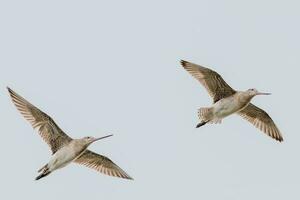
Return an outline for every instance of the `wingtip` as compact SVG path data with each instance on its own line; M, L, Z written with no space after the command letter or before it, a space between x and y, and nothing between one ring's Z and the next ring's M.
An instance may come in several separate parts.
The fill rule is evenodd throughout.
M12 98L15 93L11 88L7 86L8 87L6 87L10 96L11 96Z
M134 178L133 178L128 174L124 171L122 169L123 173L122 176L119 177L130 180L134 180Z
M10 92L12 92L11 88L8 86L6 86L7 90Z
M180 62L183 67L185 67L186 66L188 62L184 60L181 60Z
M282 136L281 135L277 137L274 137L272 138L279 142L282 143L284 140Z
M284 140L281 134L279 132L279 135L275 138L278 142L282 143Z
M7 86L6 88L7 88L9 95L13 100L16 96L18 96L16 92L11 89L11 88Z
M135 179L129 176L125 178L132 181Z

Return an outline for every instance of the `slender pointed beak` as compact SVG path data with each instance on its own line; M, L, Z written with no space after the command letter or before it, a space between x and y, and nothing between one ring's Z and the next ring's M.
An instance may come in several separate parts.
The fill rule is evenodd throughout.
M256 95L271 95L271 93L258 92Z
M109 135L98 138L94 139L93 142L103 139L109 137L114 136L111 134Z

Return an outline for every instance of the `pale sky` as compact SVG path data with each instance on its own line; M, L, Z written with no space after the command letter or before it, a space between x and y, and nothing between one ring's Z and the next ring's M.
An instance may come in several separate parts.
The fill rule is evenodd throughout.
M300 53L299 1L272 1L204 0L166 1L157 0L147 1L64 1L24 1L0 1L0 98L1 142L0 199L96 199L115 200L119 199L146 200L160 199L219 200L265 200L300 199L300 163L298 155L300 151L300 135L297 128L300 97L299 93ZM5 90L7 85L53 118L62 129L74 139L88 135L97 137L109 134L115 134L110 138L94 144L89 148L110 158L136 180L130 181L106 176L80 165L72 164L38 181L34 181L38 169L49 161L51 154L49 148L16 109ZM273 94L254 98L253 102L268 112L282 132L285 141L280 143L272 139L238 116L229 117L220 125L207 125L196 130L198 108L210 105L212 101L203 87L179 65L180 58L215 69L234 89L241 90L255 88Z

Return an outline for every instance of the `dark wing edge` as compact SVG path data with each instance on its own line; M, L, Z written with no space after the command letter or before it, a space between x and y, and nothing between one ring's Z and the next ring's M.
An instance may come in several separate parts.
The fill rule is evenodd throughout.
M196 64L183 60L181 60L181 65L195 78L205 87L209 94L213 99L214 103L218 101L223 98L225 98L232 95L236 93L236 91L229 86L224 80L221 76L221 75L216 72L212 70Z
M274 139L280 142L284 141L283 140L283 138L279 130L276 125L272 119L265 111L258 107L250 103L247 107L237 113L241 116L263 132Z
M89 150L86 150L81 156L74 161L74 162L85 166L107 175L121 178L133 180L133 178L128 175L128 174L112 161L108 158L104 156L100 155Z
M50 147L53 154L64 145L68 143L73 139L63 132L50 116L40 110L18 94L8 87L7 88L10 96L12 100L18 111L22 114L25 119L29 121L33 128L38 130L39 134L43 139Z

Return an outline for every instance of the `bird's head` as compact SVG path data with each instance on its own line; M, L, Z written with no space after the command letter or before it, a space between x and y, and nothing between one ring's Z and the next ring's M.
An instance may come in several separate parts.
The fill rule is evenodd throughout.
M112 134L110 135L109 135L97 138L89 136L82 138L82 139L86 145L89 145L94 142L105 138L113 136Z
M253 97L257 95L269 95L272 93L268 93L260 92L256 89L254 88L250 88L252 89L249 89L246 91L248 95Z

